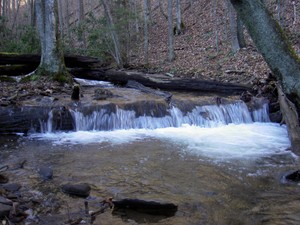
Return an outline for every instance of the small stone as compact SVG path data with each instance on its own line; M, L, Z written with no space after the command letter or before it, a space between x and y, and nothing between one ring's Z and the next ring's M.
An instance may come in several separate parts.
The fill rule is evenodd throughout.
M8 183L10 184L5 184L2 186L5 190L10 192L14 192L18 191L21 187L21 186L20 184L12 183Z
M40 167L38 170L38 172L40 176L43 180L49 180L53 178L53 170L51 168L43 166L44 167Z
M87 184L66 184L61 187L62 191L67 194L76 196L81 197L88 197L90 193L91 187Z
M1 174L0 175L0 183L3 183L1 184L6 183L10 180L5 176L6 175Z
M104 89L98 88L100 89L96 89L94 92L94 100L107 100L105 99L109 98L113 97L113 93L111 91Z
M0 218L8 217L11 209L12 209L12 201L11 201L8 199L1 196L0 197Z

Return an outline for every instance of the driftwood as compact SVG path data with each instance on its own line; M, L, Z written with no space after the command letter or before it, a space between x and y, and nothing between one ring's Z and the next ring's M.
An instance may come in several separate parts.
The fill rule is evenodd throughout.
M161 74L146 74L137 72L127 71L108 70L100 69L79 69L75 68L70 70L72 75L78 78L88 79L104 81L108 81L114 84L123 86L127 84L129 80L133 80L145 86L157 89L177 91L209 92L215 93L232 94L240 94L246 91L250 91L250 87L248 86L229 83L223 83L214 81L210 81L194 79L189 79L171 78Z
M288 135L291 142L292 149L296 154L300 154L300 134L299 119L296 107L295 106L287 97L283 92L282 88L280 84L277 84L278 97L281 111L283 116L283 119L287 127L288 131Z

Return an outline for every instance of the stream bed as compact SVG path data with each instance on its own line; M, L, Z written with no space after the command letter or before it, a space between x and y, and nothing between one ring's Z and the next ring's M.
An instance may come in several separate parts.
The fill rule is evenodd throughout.
M186 125L174 128L116 130L112 131L90 131L39 133L22 136L0 136L0 164L12 165L21 160L26 160L23 169L6 171L11 181L22 185L21 194L31 193L31 196L42 198L43 202L35 209L38 219L28 224L60 224L82 213L85 199L72 197L61 192L60 186L67 183L88 183L92 188L89 200L91 210L95 210L99 201L110 196L117 200L127 198L170 202L178 205L178 210L174 217L156 219L133 215L123 218L113 215L108 211L98 216L94 224L163 224L167 225L182 224L215 224L300 224L300 186L296 183L284 182L282 178L286 173L299 169L299 158L287 150L290 145L285 127L272 123L251 123L236 125L232 124L209 128ZM54 173L53 180L41 181L36 170L43 165L52 168Z

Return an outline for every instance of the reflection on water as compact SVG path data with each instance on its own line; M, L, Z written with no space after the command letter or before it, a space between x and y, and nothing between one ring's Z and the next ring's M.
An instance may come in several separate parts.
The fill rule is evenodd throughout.
M55 178L46 185L57 187L68 182L85 182L92 186L91 199L112 196L116 199L133 198L178 203L178 213L173 217L160 221L159 224L290 224L300 224L300 198L300 189L298 185L280 183L280 177L287 171L299 169L299 163L297 157L285 150L289 144L285 129L273 124L252 124L221 127L214 130L199 129L195 127L188 127L151 130L145 130L102 132L43 134L45 136L20 137L16 140L12 137L0 137L1 147L1 163L12 163L19 159L27 159L25 170L13 178L32 189L38 189L41 184L38 178L34 176L36 168L42 165L52 166ZM57 189L55 193L62 202L68 202L69 210L75 211L82 206L78 199L71 198L62 194ZM61 207L61 213L66 212L66 207Z

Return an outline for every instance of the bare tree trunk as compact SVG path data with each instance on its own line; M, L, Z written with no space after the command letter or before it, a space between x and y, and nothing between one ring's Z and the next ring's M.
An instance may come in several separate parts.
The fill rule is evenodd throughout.
M65 26L67 33L68 40L70 41L71 37L70 28L70 11L69 2L70 1L66 0L66 4L65 17Z
M110 11L109 6L107 2L107 0L101 0L102 3L104 8L105 13L108 23L109 29L110 27L111 36L114 46L114 54L113 56L118 66L119 67L123 67L123 63L121 55L121 51L119 39L115 29L113 19Z
M37 18L37 24L40 38L41 46L41 61L39 66L36 71L36 75L44 75L51 76L55 80L62 81L60 82L70 81L70 77L69 77L65 66L63 52L62 52L59 28L57 0L36 0L35 2Z
M18 0L17 7L16 13L15 11L14 14L14 18L12 26L11 30L12 28L12 32L13 31L17 22L17 18L18 18L19 11L21 0ZM14 0L13 1L14 3ZM15 5L14 6L15 8Z
M240 49L240 47L237 34L237 20L235 10L229 0L225 2L227 2L227 6L229 14L229 18L230 36L232 52L235 53Z
M295 25L297 21L297 10L296 6L295 1L292 1L293 7L293 17L294 15L293 20L293 25Z
M219 51L219 40L218 27L218 23L217 8L218 0L214 0L213 9L214 26L215 39L215 43L217 54Z
M241 20L239 15L238 14L236 19L237 21L237 35L239 46L240 48L244 48L246 47L246 43L244 33L244 26L242 20Z
M77 25L80 31L79 36L79 43L80 41L85 49L86 47L86 39L85 35L83 21L84 23L84 4L83 0L78 0L78 21Z
M172 0L168 0L168 59L170 62L174 60L175 59L174 48L174 42L173 25L173 12L172 14L173 6L173 2Z
M2 0L0 0L0 16L2 16Z
M149 62L149 55L148 57L149 50L148 52L149 44L149 12L150 14L149 5L149 0L144 0L144 62L147 66Z
M182 25L181 10L181 0L176 0L176 35L180 35L182 32Z
M62 39L63 39L64 35L64 20L63 11L64 9L63 4L63 0L58 0L58 4L59 6L58 10L59 16L59 23L60 31Z
M30 3L30 23L32 27L35 27L36 17L35 9L34 4L34 0L30 0L29 5Z
M161 0L159 0L159 5L160 11L165 18L168 19L168 14L167 16L164 12L163 6L161 2Z

